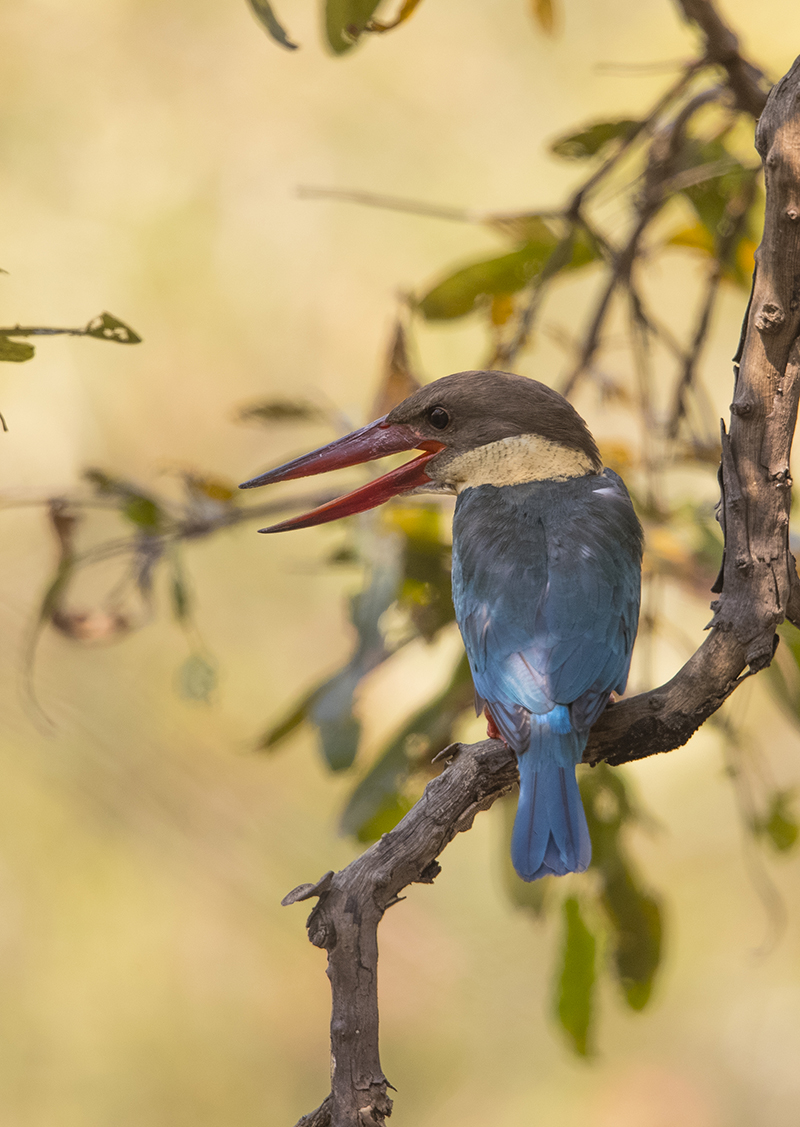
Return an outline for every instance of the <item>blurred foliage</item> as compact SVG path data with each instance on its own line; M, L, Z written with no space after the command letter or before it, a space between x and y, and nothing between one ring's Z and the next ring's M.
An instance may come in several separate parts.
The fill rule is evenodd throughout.
M290 50L295 50L298 46L288 36L284 28L276 16L271 4L266 0L249 0L250 6L255 16L272 38L282 46Z
M748 289L765 202L759 164L742 156L739 134L752 134L752 122L735 107L713 61L688 61L652 106L620 119L586 121L550 143L552 156L573 163L582 176L559 209L545 211L536 199L525 212L460 217L489 229L498 241L497 254L443 265L437 279L403 299L371 411L381 417L423 383L411 359L416 326L471 319L484 327L488 353L475 364L510 369L545 333L565 351L569 368L561 389L570 396L582 384L592 384L600 402L614 400L629 414L631 432L604 452L608 464L624 473L647 533L641 648L660 635L687 649L677 624L665 620L659 599L665 582L706 601L723 552L721 536L711 507L696 500L691 485L668 501L660 484L673 469L709 477L718 462L717 424L703 385L700 362L720 284ZM351 568L354 587L347 604L353 644L347 661L295 701L257 737L257 748L275 753L305 724L316 730L323 761L332 772L352 772L352 785L341 818L342 831L367 844L397 825L474 706L467 658L459 657L446 683L378 749L363 749L357 701L366 678L411 643L429 644L455 628L450 589L450 541L440 501L401 500L344 523L345 541L323 563ZM48 625L75 642L110 642L148 622L163 602L186 637L188 654L176 675L176 690L189 701L208 702L217 687L217 663L203 643L183 562L184 546L229 526L299 505L300 499L243 506L233 485L196 469L181 475L180 491L153 491L98 468L86 471L87 494L47 499L47 510L58 553L38 610L28 659L32 663L38 636ZM590 871L564 886L550 878L528 885L516 878L504 849L504 883L511 901L540 921L561 913L563 926L555 982L555 1013L575 1052L588 1057L595 1045L595 989L601 974L613 978L623 1004L638 1012L648 1004L661 960L664 908L630 857L629 831L644 820L631 795L624 771L602 765L580 773L580 786L594 849ZM394 17L376 21L377 0L325 0L323 30L330 51L344 56L367 34L388 32L411 18L420 0L399 1ZM685 279L700 280L700 293L680 340L651 307L644 282L665 254L679 255ZM785 854L799 838L791 789L764 788L744 822L753 840ZM34 349L17 337L66 333L135 344L140 338L123 323L105 313L82 329L0 329L0 360L27 361ZM783 645L766 677L788 717L800 727L800 642L793 628L781 627ZM338 427L340 419L302 399L274 398L240 407L238 421L280 426L317 422ZM567 327L543 320L550 293L581 271L591 279L586 308L576 308ZM248 0L269 35L288 50L295 47L268 0ZM89 568L112 569L106 592L82 601L76 582ZM541 31L553 33L560 15L552 0L530 0L529 10ZM413 212L414 205L387 199L385 206ZM109 511L118 527L107 535ZM159 574L167 598L157 598ZM309 508L329 499L315 495Z
M628 1005L635 1010L641 1010L649 999L655 974L661 959L662 915L659 899L642 888L640 878L625 848L623 829L639 817L630 797L624 773L600 763L596 768L581 775L580 787L593 847L592 868L599 877L599 899L609 931L613 973L620 985Z
M630 119L595 123L574 134L562 137L551 143L550 150L553 154L567 160L585 160L601 154L612 141L629 139L638 131L641 123Z
M64 328L15 326L6 328L0 328L0 361L23 362L32 358L35 353L34 346L11 338L21 337L66 335L83 336L125 344L141 343L141 337L125 323L105 311L93 319L84 328Z
M648 823L632 798L625 770L601 763L596 767L579 769L579 785L594 850L588 876L584 878L580 904L571 894L561 904L564 921L560 951L561 975L556 977L556 1016L578 1055L591 1055L591 1033L595 1026L595 983L604 972L618 985L622 1001L632 1010L641 1011L649 1000L662 955L663 911L660 898L645 887L625 843L630 827ZM541 921L554 915L562 895L563 882L551 876L529 884L517 877L510 860L510 842L516 803L514 798L504 801L506 834L503 846L504 883L512 902ZM598 945L604 957L598 961L595 951Z
M563 904L564 927L562 948L563 952L561 972L557 981L556 1009L558 1020L570 1039L575 1052L581 1056L589 1056L592 1051L590 1036L593 1024L593 1003L595 980L596 939L583 920L578 900L574 897L568 897Z
M577 229L559 237L543 216L526 217L526 241L517 250L505 255L480 261L459 269L432 287L417 303L418 310L427 321L456 319L473 312L490 299L519 292L541 277L547 265L559 251L563 251L564 262L558 267L561 273L579 269L600 258L599 250L585 230Z
M403 25L415 12L423 0L397 0L396 15L387 19L373 19L378 8L382 6L382 0L324 0L322 7L323 36L327 48L336 56L344 55L354 47L366 33L383 34ZM247 0L253 13L272 39L287 49L294 50L298 46L289 37L269 0ZM558 21L558 10L554 0L528 0L535 25L546 34L553 35Z
M797 841L800 830L797 819L792 807L796 794L795 788L787 790L778 790L771 795L769 805L763 816L754 819L753 826L754 832L765 837L778 852L787 852L793 848Z
M259 421L269 423L313 421L324 419L324 413L318 408L312 404L301 401L282 399L270 399L242 407L237 413L237 420L242 422L253 421Z

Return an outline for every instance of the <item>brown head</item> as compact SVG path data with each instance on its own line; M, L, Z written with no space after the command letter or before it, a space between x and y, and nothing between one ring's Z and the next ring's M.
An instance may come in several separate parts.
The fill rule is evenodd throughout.
M481 484L507 485L534 480L560 480L599 472L602 465L597 447L583 419L563 397L540 382L509 373L493 371L467 371L444 377L415 392L381 419L333 443L243 484L244 488L316 474L406 450L421 449L427 453L351 494L303 516L262 531L276 531L321 523L368 509L402 492L425 491L455 492Z

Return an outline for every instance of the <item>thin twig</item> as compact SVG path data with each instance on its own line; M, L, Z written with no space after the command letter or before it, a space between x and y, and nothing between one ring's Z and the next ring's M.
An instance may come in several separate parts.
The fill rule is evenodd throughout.
M710 0L676 0L687 20L697 25L704 37L706 54L709 61L722 66L726 71L728 84L735 97L737 107L757 119L765 107L769 88L769 84L760 68L740 55L738 37L722 18Z

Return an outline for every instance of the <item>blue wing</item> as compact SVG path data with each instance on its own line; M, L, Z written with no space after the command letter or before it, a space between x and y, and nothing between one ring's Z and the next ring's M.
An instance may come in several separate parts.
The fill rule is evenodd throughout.
M638 619L642 541L641 530L623 483L611 470L602 474L561 482L535 482L505 487L482 486L464 491L458 499L454 521L453 596L458 620L472 669L477 695L488 703L503 737L519 752L528 749L531 714L550 714L552 728L586 733L606 705L611 690L624 691Z

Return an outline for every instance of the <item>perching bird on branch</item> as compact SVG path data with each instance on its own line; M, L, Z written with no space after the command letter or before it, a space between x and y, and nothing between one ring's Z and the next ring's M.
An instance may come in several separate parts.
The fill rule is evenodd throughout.
M597 446L583 420L565 398L537 381L495 370L453 374L423 387L380 419L320 449L244 483L242 489L313 475L415 448L425 454L335 501L261 531L275 532L312 526L369 509L401 493L439 492L457 495L453 527L452 589L456 615L472 671L478 711L486 710L490 736L500 736L518 755L520 793L511 846L514 868L524 880L585 870L591 860L591 845L575 773L591 728L608 703L612 691L621 693L626 686L639 613L642 531L623 482L611 469L603 470Z

